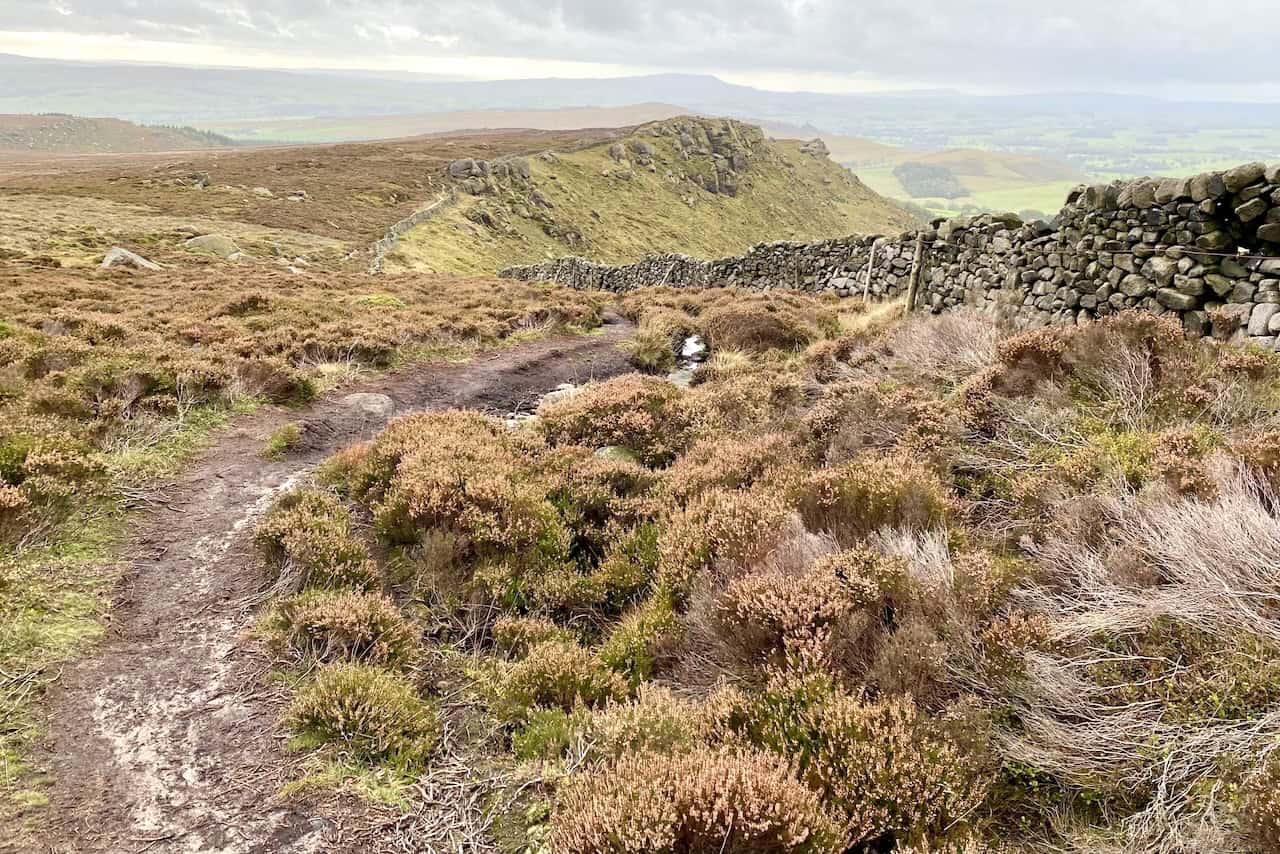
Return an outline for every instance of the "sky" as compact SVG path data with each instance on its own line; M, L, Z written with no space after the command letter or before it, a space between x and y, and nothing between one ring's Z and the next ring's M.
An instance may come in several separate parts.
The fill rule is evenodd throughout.
M0 52L58 58L286 68L329 68L415 71L459 78L598 77L671 71L715 74L726 80L769 89L848 92L951 87L971 92L1098 91L1236 99L1280 94L1280 68L1273 43L1280 26L1279 0L1073 0L1069 4L1010 0L610 0L23 0L0 2Z

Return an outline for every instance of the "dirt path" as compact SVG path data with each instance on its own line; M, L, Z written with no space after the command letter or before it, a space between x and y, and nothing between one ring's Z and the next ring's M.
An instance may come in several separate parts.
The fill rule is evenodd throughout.
M299 411L264 410L230 428L167 496L167 506L141 519L133 554L133 573L114 612L109 638L93 657L69 668L51 696L53 716L47 765L55 780L50 815L55 826L43 849L54 852L297 852L322 850L328 822L273 802L284 766L277 740L278 699L261 678L268 663L245 637L260 599L260 576L250 546L256 518L329 454L379 430L391 416L422 409L469 407L504 413L528 404L559 384L613 375L628 370L617 345L631 329L617 321L606 326L602 335L537 341L458 365L430 366L379 379L358 389L362 396L336 396ZM259 456L266 436L283 423L305 422L303 449L276 463Z

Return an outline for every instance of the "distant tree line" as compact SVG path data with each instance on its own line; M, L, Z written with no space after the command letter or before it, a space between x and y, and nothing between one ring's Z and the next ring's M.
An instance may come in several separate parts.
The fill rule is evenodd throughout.
M907 161L894 167L893 174L908 194L915 198L934 198L953 199L969 195L968 191L946 166Z

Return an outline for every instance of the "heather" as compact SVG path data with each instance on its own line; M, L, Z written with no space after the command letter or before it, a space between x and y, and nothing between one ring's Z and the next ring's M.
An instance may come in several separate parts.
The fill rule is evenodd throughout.
M378 570L338 582L362 600L340 624L330 616L334 571L307 574L306 592L276 610L277 648L294 660L355 660L414 684L421 703L449 703L438 741L421 737L421 779L432 779L431 749L458 756L519 792L498 812L458 805L447 827L410 825L401 832L427 846L480 821L503 851L690 852L1275 851L1280 697L1274 572L1279 555L1276 357L1212 340L1188 341L1176 323L1127 313L1080 328L1017 330L968 312L897 319L794 295L740 305L722 294L659 292L626 297L624 309L675 349L682 334L706 334L713 352L686 389L642 373L587 385L516 426L470 411L415 414L328 462L317 484L283 500L259 531L267 567L333 560L307 547L317 529L336 545L358 528L363 538L343 566L371 563ZM769 313L806 336L778 335L778 323L734 324L750 341L716 338L726 311ZM405 650L388 602L428 630ZM314 729L339 753L354 754L362 736ZM375 623L396 642L371 643ZM393 724L369 720L375 741ZM360 762L389 763L360 746Z

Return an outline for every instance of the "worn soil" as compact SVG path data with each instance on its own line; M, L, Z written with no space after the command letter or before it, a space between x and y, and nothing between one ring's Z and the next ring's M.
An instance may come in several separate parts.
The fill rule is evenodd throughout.
M600 335L543 339L486 355L462 365L434 365L409 369L339 393L300 410L263 409L228 428L165 497L161 506L140 518L128 556L133 568L120 592L106 640L92 656L68 668L50 696L51 724L44 765L54 780L49 811L50 833L34 850L52 852L300 852L329 850L340 817L306 804L282 803L275 797L294 760L282 751L280 692L265 678L271 662L248 634L264 598L262 574L252 552L252 536L257 518L328 455L380 430L389 418L419 410L464 407L505 414L528 406L557 385L616 375L629 369L618 346L631 327L613 317ZM263 442L279 425L302 422L304 442L282 461L262 459ZM368 406L370 398L348 398L352 391L389 396L395 407Z

